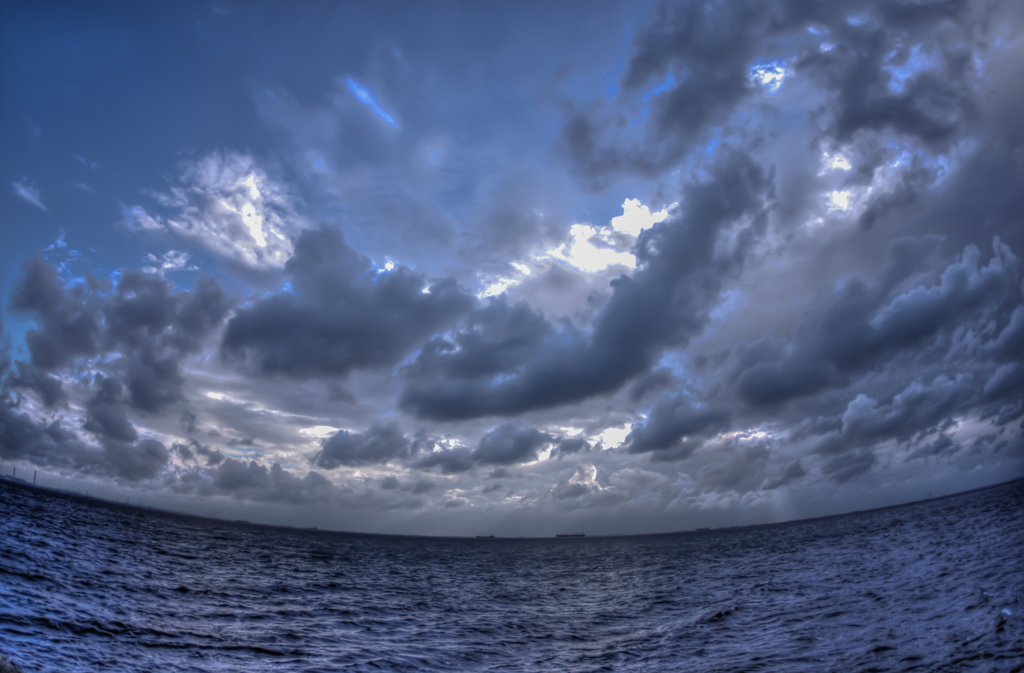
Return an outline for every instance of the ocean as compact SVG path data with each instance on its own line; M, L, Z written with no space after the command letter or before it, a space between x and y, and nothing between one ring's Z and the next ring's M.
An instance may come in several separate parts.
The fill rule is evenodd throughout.
M355 535L220 522L93 503L0 482L0 651L27 672L253 671L738 671L1024 671L1024 481L912 505L776 526L635 537L523 539L453 539Z

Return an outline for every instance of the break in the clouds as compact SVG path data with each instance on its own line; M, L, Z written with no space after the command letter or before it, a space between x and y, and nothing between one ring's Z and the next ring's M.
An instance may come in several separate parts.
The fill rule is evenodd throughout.
M528 534L656 531L784 519L870 507L989 484L1024 474L1024 221L1020 68L1024 13L1011 1L861 0L839 3L763 2L561 3L550 7L506 5L283 8L237 6L214 14L189 5L114 13L96 7L49 12L19 2L4 16L3 71L6 192L3 254L0 453L5 465L40 468L41 478L196 512L365 531ZM180 55L173 72L162 67L168 53Z

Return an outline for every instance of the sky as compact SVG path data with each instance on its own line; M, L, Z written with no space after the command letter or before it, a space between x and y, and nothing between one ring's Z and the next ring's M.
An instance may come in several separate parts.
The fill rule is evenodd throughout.
M0 305L0 472L37 475L39 483L210 516L351 531L441 535L627 534L782 521L901 503L1024 477L1024 5L998 0L635 2L58 3L13 1L0 7Z

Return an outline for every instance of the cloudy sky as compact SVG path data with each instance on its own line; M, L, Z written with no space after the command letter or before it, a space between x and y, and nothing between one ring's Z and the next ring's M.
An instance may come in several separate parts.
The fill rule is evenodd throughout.
M39 482L229 518L364 531L439 534L633 533L782 520L868 508L978 487L1024 476L1024 9L1011 0L629 2L70 3L6 2L0 10L0 213L0 339L0 457L3 473L39 471Z

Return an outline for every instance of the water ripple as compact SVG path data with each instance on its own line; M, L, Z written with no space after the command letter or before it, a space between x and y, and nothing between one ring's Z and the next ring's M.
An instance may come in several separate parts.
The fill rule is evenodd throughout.
M571 671L1022 671L1024 662L1024 483L911 506L770 528L631 538L552 540L469 540L368 537L245 526L89 505L0 483L0 649L28 671Z

